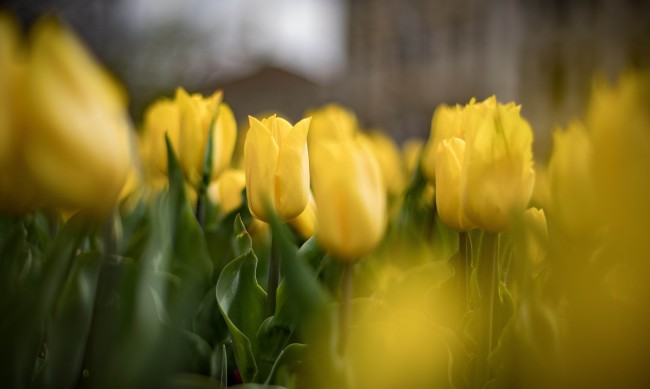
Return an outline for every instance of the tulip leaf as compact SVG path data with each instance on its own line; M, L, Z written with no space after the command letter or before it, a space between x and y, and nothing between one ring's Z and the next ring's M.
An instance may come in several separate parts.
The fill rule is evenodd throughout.
M281 370L286 369L290 371L296 371L303 360L307 346L305 344L293 343L285 347L278 356L273 365L270 373L265 383L267 385L274 382L278 382L277 377Z
M236 256L240 256L252 249L252 240L242 221L240 214L237 214L234 224L234 230L235 238L233 243L234 249Z
M256 347L255 342L258 330L264 318L266 299L266 294L257 282L256 277L257 258L250 249L248 252L232 261L223 270L216 285L216 296L219 307L228 327L233 343L234 355L242 378L246 383L254 380L258 370L253 351Z
M192 324L193 330L210 344L220 344L224 342L228 336L228 328L226 323L221 314L217 301L215 297L216 293L216 283L205 295L196 312Z
M94 252L80 255L75 258L72 270L69 274L53 315L47 326L47 339L48 359L38 379L42 381L43 385L50 387L72 387L80 373L88 334L89 334L101 261L101 253Z

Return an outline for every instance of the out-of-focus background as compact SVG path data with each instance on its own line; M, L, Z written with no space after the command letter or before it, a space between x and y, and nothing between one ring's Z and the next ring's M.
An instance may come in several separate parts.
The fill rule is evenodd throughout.
M11 10L21 21L25 29L42 14L52 12L71 25L102 62L124 83L130 95L130 110L137 124L147 104L162 95L172 95L176 86L205 93L221 88L240 121L248 115L273 110L297 120L307 109L335 100L355 109L363 126L381 127L399 141L413 136L427 137L433 110L440 103L464 103L474 96L481 99L495 93L502 102L513 100L523 105L522 112L536 131L536 155L544 161L550 145L550 129L582 114L595 74L614 79L622 71L650 66L650 1L632 0L268 0L4 0L0 7Z

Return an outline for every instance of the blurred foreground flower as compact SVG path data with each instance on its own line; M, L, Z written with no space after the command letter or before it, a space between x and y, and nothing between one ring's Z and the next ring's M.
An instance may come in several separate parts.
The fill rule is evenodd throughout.
M530 125L520 115L520 107L510 103L505 105L496 103L496 98L492 97L484 102L469 107L468 117L469 125L465 139L466 143L463 173L465 184L463 202L468 218L480 228L492 232L499 232L508 228L512 218L524 210L531 196L534 180L532 149L533 134Z
M215 204L219 206L221 212L226 215L240 207L243 201L242 192L244 190L246 181L245 175L243 171L234 169L226 169L218 179L210 184L207 191L209 197L213 204Z
M305 208L308 201L310 181L307 142L307 137L311 118L303 119L294 126L285 120L274 115L260 121L253 117L249 116L250 128L246 137L244 152L244 158L248 204L252 214L257 218L263 221L268 221L266 208L270 203L282 219L288 220L298 216Z
M29 60L26 78L26 103L30 108L24 150L26 162L34 179L48 197L48 201L58 205L91 209L100 212L108 210L114 203L122 188L128 172L130 163L129 133L130 125L126 110L126 102L124 91L95 61L81 43L58 21L49 18L41 20L33 27Z
M456 137L443 140L439 145L435 158L436 174L436 202L438 213L445 224L459 231L466 231L475 226L468 219L462 204L462 197L464 193L464 183L462 179L462 172L465 149L465 141Z
M318 227L317 235L324 248L342 260L356 260L373 249L379 242L383 235L386 224L386 198L379 166L371 151L361 142L349 140L338 142L325 141L314 149L311 160L315 174L313 183L315 200L317 205Z

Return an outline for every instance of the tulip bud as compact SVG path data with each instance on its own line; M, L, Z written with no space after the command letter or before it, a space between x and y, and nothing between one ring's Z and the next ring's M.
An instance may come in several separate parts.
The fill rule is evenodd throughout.
M539 265L543 260L546 254L546 249L548 241L547 223L544 210L536 208L529 208L523 213L522 220L523 234L521 242L515 248L517 254L530 259L533 265Z
M348 260L356 260L373 249L379 242L383 235L386 224L386 198L379 166L371 151L361 142L349 140L341 142L324 142L313 149L312 162L315 173L313 184L315 201L318 205L317 212L318 226L317 237L324 248L341 259Z
M491 232L503 231L509 227L512 217L520 214L526 207L530 198L534 182L534 174L531 148L533 137L531 126L520 115L520 108L511 103L506 105L498 104L492 109L490 99L485 102L468 107L466 142L464 164L464 172L465 188L463 192L465 211L470 221L478 227Z
M178 151L179 161L190 184L198 188L203 172L204 161L210 128L214 120L213 147L211 180L215 180L229 164L234 150L237 134L235 118L229 106L221 102L223 92L217 91L211 96L205 98L197 94L189 95L184 89L178 88L176 95L176 101L178 105L180 120Z
M423 140L419 139L409 139L404 142L402 146L402 157L404 165L408 174L411 175L416 168L419 162L421 153L422 153L424 146Z
M399 196L404 188L405 184L405 173L397 146L392 139L385 135L378 132L373 132L369 134L360 136L362 141L367 143L368 147L373 153L380 167L385 188L386 193L395 196Z
M443 140L438 146L435 165L436 169L436 201L438 214L443 222L447 225L459 231L466 231L474 227L465 214L461 201L464 190L464 184L462 178L462 172L465 149L465 143L462 139L454 138Z
M308 239L313 236L316 232L317 228L317 207L313 196L310 191L307 205L305 209L300 215L293 219L289 220L289 224L294 228L303 239Z
M424 147L422 159L422 168L425 176L432 184L435 180L435 163L437 150L438 146L442 140L454 137L464 139L464 115L463 108L458 105L452 107L445 105L440 105L435 111L432 120L429 140Z
M57 204L90 209L99 212L105 211L114 204L126 178L130 165L129 132L130 125L126 109L125 93L104 70L99 66L78 40L59 23L51 19L38 21L33 30L31 55L29 60L27 93L29 97L30 110L28 138L25 147L25 158L32 175L51 201Z
M646 70L638 73L627 73L620 77L616 86L613 87L604 82L596 83L586 114L587 128L592 132L593 146L593 159L598 209L606 215L609 223L615 224L617 229L631 230L638 226L640 231L649 232L650 204L650 175L647 170L650 165L650 71Z
M179 126L180 116L178 106L172 99L163 98L153 103L146 111L144 115L143 126L140 136L140 151L144 167L147 174L148 181L153 182L154 186L160 188L166 184L168 171L167 156L167 147L165 139L166 134L175 150L178 150L179 138Z
M554 220L564 233L574 236L581 236L593 234L598 227L597 220L596 196L593 178L593 169L592 165L593 151L592 142L587 131L582 124L573 121L567 131L556 130L553 135L554 142L552 155L549 163L550 199L549 209Z
M0 13L0 212L21 213L28 211L36 202L36 192L28 175L22 153L24 140L22 135L25 123L24 91L25 65L24 51L20 41L20 35L14 20L4 13Z
M246 178L246 188L249 208L255 217L263 221L268 221L267 206L274 206L277 213L283 220L289 220L297 216L305 209L308 199L310 182L307 137L311 118L303 119L294 126L285 120L274 115L260 121L253 117L249 116L250 128L246 137L244 149L244 159Z
M308 111L306 115L312 117L308 140L311 148L313 141L332 140L340 140L352 138L357 130L357 120L354 113L336 104L328 104L321 108L314 110Z
M237 209L241 206L243 201L241 192L244 190L246 183L245 173L243 171L234 169L226 169L217 180L212 182L208 187L207 193L212 203L218 205L222 213L226 215Z

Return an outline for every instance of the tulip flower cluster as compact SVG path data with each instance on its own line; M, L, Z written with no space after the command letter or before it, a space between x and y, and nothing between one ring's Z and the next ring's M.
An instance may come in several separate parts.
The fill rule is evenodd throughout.
M248 117L248 129L239 126L222 90L205 96L179 87L172 97L162 97L147 107L142 122L132 128L126 109L126 94L63 24L48 18L37 21L24 38L11 17L0 13L0 360L0 380L2 387L172 387L394 388L399 387L642 387L648 384L650 273L650 247L644 242L650 232L650 73L625 74L615 87L597 81L585 114L554 132L549 163L533 163L533 132L520 106L490 98L453 106L442 105L434 110L428 139L409 139L400 147L379 129L365 129L352 111L334 103L306 110L304 116L290 121L275 113Z

